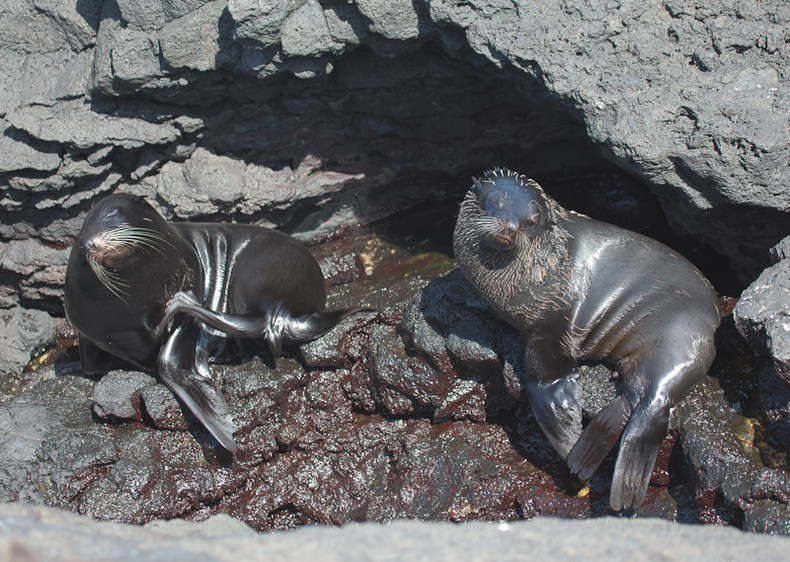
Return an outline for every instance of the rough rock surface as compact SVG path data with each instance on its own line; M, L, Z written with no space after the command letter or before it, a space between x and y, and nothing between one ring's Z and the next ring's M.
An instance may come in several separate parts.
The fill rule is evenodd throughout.
M260 530L407 517L439 520L510 519L547 515L580 518L606 514L612 455L588 485L575 480L547 445L520 395L519 341L507 327L496 321L457 273L427 284L432 276L403 278L407 269L395 264L385 285L371 285L368 248L336 253L332 242L316 252L332 283L358 282L346 297L351 307L369 299L382 313L357 319L297 351L274 372L263 359L213 369L241 427L242 455L225 456L163 386L146 373L117 371L98 381L85 378L72 360L31 372L24 367L43 344L74 342L46 312L62 316L62 283L69 247L87 210L102 195L119 189L147 196L170 218L269 223L309 241L324 240L410 207L457 200L474 173L502 164L536 177L567 206L637 229L667 220L678 236L690 235L731 261L735 274L712 257L732 297L774 259L778 262L747 290L738 313L738 328L761 353L756 372L730 320L726 321L713 374L679 406L640 515L734 525L755 531L787 533L790 492L786 467L788 446L786 308L790 222L789 5L781 0L689 5L671 0L643 5L598 2L586 7L505 1L265 0L87 0L74 3L45 0L6 0L0 20L0 333L8 343L0 353L0 499L62 507L100 519L140 523L160 518L201 520L223 511ZM586 412L590 416L616 390L605 368L584 368ZM699 264L714 253L704 249L691 258Z
M410 518L445 521L529 519L543 514L576 519L612 514L607 501L615 454L611 454L588 484L574 478L546 442L521 395L522 368L518 334L498 320L457 270L428 283L418 277L395 282L390 279L347 285L333 296L339 307L365 296L381 312L350 318L325 337L293 350L296 357L281 359L273 371L266 356L236 365L215 365L212 370L230 405L238 426L239 454L230 458L155 378L140 372L112 371L96 382L81 375L78 364L62 363L25 375L15 391L0 402L1 499L60 507L99 519L135 523L176 518L198 521L219 513L229 514L258 530L288 529L311 523L330 524ZM783 517L790 499L790 478L782 466L770 467L763 457L746 404L754 386L753 375L733 376L745 348L742 342L737 352L721 354L711 375L677 408L671 431L662 448L646 502L635 513L683 522L708 522L782 533L790 527ZM586 416L591 417L618 390L609 370L599 366L582 368ZM728 338L739 338L730 324Z
M225 561L265 559L274 562L290 560L361 561L385 558L392 561L470 559L481 561L523 561L525 551L535 558L607 562L613 558L679 561L699 559L736 560L748 559L777 560L785 558L790 542L788 538L748 534L732 529L681 525L655 520L619 520L607 518L590 521L565 521L553 518L543 518L528 522L489 524L476 522L458 525L401 521L380 525L370 523L339 528L304 528L297 531L257 535L248 527L225 515L217 515L201 523L162 521L140 527L91 521L62 511L18 505L0 505L0 551L7 560L83 560L120 561L132 558L152 561Z
M671 1L635 6L601 2L585 7L502 1L462 3L451 1L310 1L186 0L182 1L94 0L73 4L36 0L8 0L0 17L0 184L0 253L15 240L34 244L27 259L2 264L0 306L21 303L60 311L57 274L65 263L64 247L72 240L87 209L101 194L120 189L148 194L171 216L264 220L307 238L324 236L346 226L367 222L427 199L458 196L466 187L469 175L495 165L508 165L550 184L552 178L601 172L610 166L600 155L639 178L652 190L675 230L701 239L732 261L742 283L753 279L768 262L767 249L788 234L790 138L787 131L790 8L783 0L693 5Z
M52 319L47 313L37 310L27 310L20 307L6 310L0 309L0 331L3 335L3 343L0 347L0 377L7 377L21 373L31 360L33 352L42 349L54 340L55 332Z
M778 260L776 264L764 270L760 275L743 293L734 311L737 327L756 351L759 363L760 389L760 402L769 422L773 436L786 448L790 446L790 256L787 252L790 242L790 236L772 250L772 254Z

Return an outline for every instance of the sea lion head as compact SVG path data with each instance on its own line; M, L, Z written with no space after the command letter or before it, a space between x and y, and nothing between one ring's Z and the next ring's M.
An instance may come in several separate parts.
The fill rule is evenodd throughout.
M168 233L169 225L143 198L127 194L114 194L103 199L88 213L76 242L77 247L98 279L107 289L120 298L125 292L124 272L134 268L150 267L150 263L145 261L156 255L165 258L170 243L164 233Z
M504 169L496 168L485 173L480 179L473 177L474 191L480 211L477 221L483 243L495 250L503 251L512 250L519 245L520 240L533 238L543 233L546 229L549 216L549 207L545 194L537 183L520 174Z

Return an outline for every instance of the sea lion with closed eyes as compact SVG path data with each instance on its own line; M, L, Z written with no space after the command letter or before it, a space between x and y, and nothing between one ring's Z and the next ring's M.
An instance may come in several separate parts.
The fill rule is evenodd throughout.
M239 224L168 222L142 198L126 194L115 194L104 198L88 213L70 255L65 282L65 308L68 319L79 333L82 368L87 373L106 373L116 357L146 369L154 370L224 448L234 453L238 448L232 434L237 430L222 393L210 377L208 358L231 337L256 338L266 341L276 360L283 344L300 343L318 337L361 308L325 311L326 291L321 269L307 248L289 235L263 227Z

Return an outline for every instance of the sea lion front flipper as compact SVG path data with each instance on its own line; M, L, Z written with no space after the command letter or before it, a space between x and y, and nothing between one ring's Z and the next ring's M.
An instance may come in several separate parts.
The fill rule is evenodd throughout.
M199 329L192 320L188 319L177 327L170 336L160 351L158 363L159 376L166 386L180 398L203 425L225 449L234 454L239 449L232 434L239 429L233 422L229 408L221 392L213 381L201 373L196 362L196 348Z
M557 453L565 459L582 433L582 409L581 405L582 389L576 379L578 375L574 373L566 377L561 378L549 383L528 382L526 388L533 412L540 427Z
M624 431L613 475L610 496L610 503L613 509L618 511L624 508L639 506L643 502L663 438L667 431L669 418L669 400L659 397L651 401L644 400L637 405Z
M573 447L566 460L569 469L580 478L586 480L591 478L606 456L616 443L622 433L631 414L631 405L624 395L620 395L600 410L584 430L580 438Z

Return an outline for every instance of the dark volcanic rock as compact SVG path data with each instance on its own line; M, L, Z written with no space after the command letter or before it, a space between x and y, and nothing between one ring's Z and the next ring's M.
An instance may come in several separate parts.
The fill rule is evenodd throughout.
M142 419L140 398L142 393L146 387L155 384L155 380L150 376L144 373L119 370L107 373L98 381L93 390L93 414L102 419L123 419L140 421Z
M281 358L275 371L266 355L244 363L212 366L214 377L227 398L237 423L240 452L233 458L222 450L165 388L146 373L114 370L97 382L73 375L73 365L61 363L27 375L20 389L0 402L0 423L7 433L0 446L5 499L62 507L97 518L138 523L164 518L199 520L225 512L260 530L288 529L310 523L331 524L413 518L450 521L515 519L549 515L580 519L609 512L608 493L615 454L610 455L588 484L575 479L548 445L521 396L521 344L516 332L498 320L457 270L429 283L418 279L405 284L413 292L423 287L413 299L393 306L369 284L371 301L381 303L382 312L357 315L295 354L300 360ZM790 483L783 469L764 465L752 421L731 405L747 400L716 367L717 378L706 378L677 409L654 473L648 497L636 514L689 522L702 521L746 526L755 530L782 530L782 524L768 518L780 513L790 498ZM585 390L585 416L590 417L618 391L607 368L583 366L580 373ZM337 303L348 297L341 291L331 297Z
M434 301L434 285L410 307L409 319L399 328L398 313L357 315L328 336L328 343L338 350L332 360L306 368L292 359L281 358L275 371L258 358L241 365L217 365L212 369L230 404L238 426L239 454L232 458L220 449L189 414L185 415L169 392L146 373L113 370L97 382L67 374L61 364L27 375L30 380L23 390L0 402L6 438L0 441L5 499L64 507L96 518L138 523L161 518L203 519L216 512L230 513L260 530L284 529L307 523L339 524L354 521L412 518L444 520L511 519L549 513L578 518L589 514L588 499L567 494L555 475L535 467L546 457L524 455L522 448L541 449L541 437L531 422L490 423L497 416L505 416L518 406L494 366L503 362L493 350L456 341L433 334L435 350L412 347L408 354L398 333L410 324L430 330L413 307L425 306L445 319L455 312ZM461 291L463 280L457 273L448 279ZM459 365L444 372L434 367L441 362ZM529 435L537 436L539 443L531 444ZM312 358L316 350L300 353ZM467 286L465 297L475 299ZM409 341L423 341L411 333ZM476 373L475 365L488 366ZM440 347L452 350L451 358Z

